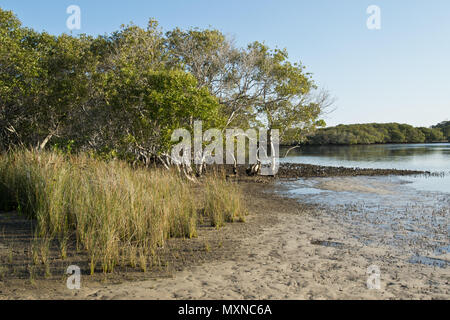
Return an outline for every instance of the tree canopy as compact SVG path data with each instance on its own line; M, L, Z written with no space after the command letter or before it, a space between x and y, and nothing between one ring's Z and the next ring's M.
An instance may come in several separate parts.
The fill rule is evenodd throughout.
M236 47L233 41L215 29L198 29L182 30L177 28L164 34L156 21L150 20L145 29L134 25L122 26L119 30L107 35L95 37L85 35L75 36L64 34L57 36L23 27L13 12L0 10L0 149L5 150L17 145L40 149L51 148L74 151L87 151L107 157L118 157L147 163L167 157L172 143L169 137L176 128L185 128L192 132L194 121L201 120L205 130L213 127L222 130L233 127L244 129L263 126L269 129L279 129L282 137L288 130L300 139L324 124L319 118L327 102L327 97L318 91L311 75L301 63L291 63L286 50L272 49L262 43L254 42L243 48Z
M447 140L448 141L450 141L450 121L444 121L440 123L431 128L440 129Z

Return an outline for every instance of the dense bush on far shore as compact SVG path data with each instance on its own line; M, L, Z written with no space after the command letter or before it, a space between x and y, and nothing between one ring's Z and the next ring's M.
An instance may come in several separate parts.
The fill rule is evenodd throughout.
M442 122L442 126L438 126L431 128L419 127L417 128L407 124L391 123L382 124L376 123L370 124L363 124L341 125L334 127L325 128L317 130L314 134L308 137L307 144L316 145L325 145L329 144L344 145L367 144L402 143L418 143L439 142L448 141L450 125L445 126ZM285 140L284 144L295 144L295 141Z
M447 141L450 141L450 121L444 121L440 123L432 127L432 128L436 129L440 129L445 137Z

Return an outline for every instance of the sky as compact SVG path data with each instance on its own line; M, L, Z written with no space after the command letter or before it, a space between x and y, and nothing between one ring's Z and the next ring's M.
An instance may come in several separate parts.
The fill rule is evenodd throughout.
M155 18L165 32L176 27L187 28L216 28L234 39L239 47L254 41L264 42L271 47L286 48L292 62L302 62L320 87L325 88L335 98L334 111L326 115L325 119L328 125L377 122L398 122L427 127L450 118L450 0L444 0L281 0L104 0L42 0L38 1L18 0L0 0L0 8L14 11L25 26L54 34L70 33L65 23L70 15L65 12L69 5L78 5L81 10L81 29L71 33L79 34L102 35L116 30L123 24L133 23L145 27L150 18ZM371 16L366 10L371 4L380 7L380 29L369 29L366 22Z

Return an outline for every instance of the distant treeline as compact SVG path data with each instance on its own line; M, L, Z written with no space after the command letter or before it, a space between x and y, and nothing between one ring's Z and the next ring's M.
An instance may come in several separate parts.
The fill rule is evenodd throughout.
M441 130L443 134L446 139L446 140L450 142L450 121L444 121L431 128L439 129Z
M414 127L407 124L391 123L381 124L377 123L363 124L341 125L317 130L314 135L309 136L306 144L317 145L325 145L329 144L344 145L367 144L402 143L420 143L450 141L450 121L445 121L431 128L419 127ZM297 144L292 140L285 140L284 144Z

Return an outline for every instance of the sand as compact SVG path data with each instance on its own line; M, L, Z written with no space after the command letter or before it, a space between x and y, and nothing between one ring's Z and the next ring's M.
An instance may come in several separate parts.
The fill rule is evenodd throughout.
M337 178L322 180L322 182L318 183L315 187L323 190L352 192L361 193L369 193L385 195L388 194L395 194L395 192L391 189L396 185L385 182L373 181L368 181L368 179L363 180L357 180L352 177L337 177Z
M321 212L316 208L306 207L291 199L283 198L273 193L267 193L269 186L254 185L246 188L247 198L250 204L252 214L248 218L245 232L237 225L229 225L224 232L234 237L238 242L231 256L197 265L189 266L167 278L128 282L117 284L104 284L87 281L88 276L83 276L80 290L68 290L63 282L53 283L38 282L35 289L17 290L0 286L0 298L7 299L449 299L449 285L450 275L449 268L441 268L408 262L408 256L403 256L388 247L364 245L357 240L348 236L343 226L334 224L325 212ZM368 276L367 267L375 265L380 268L380 289L368 289L367 284Z

